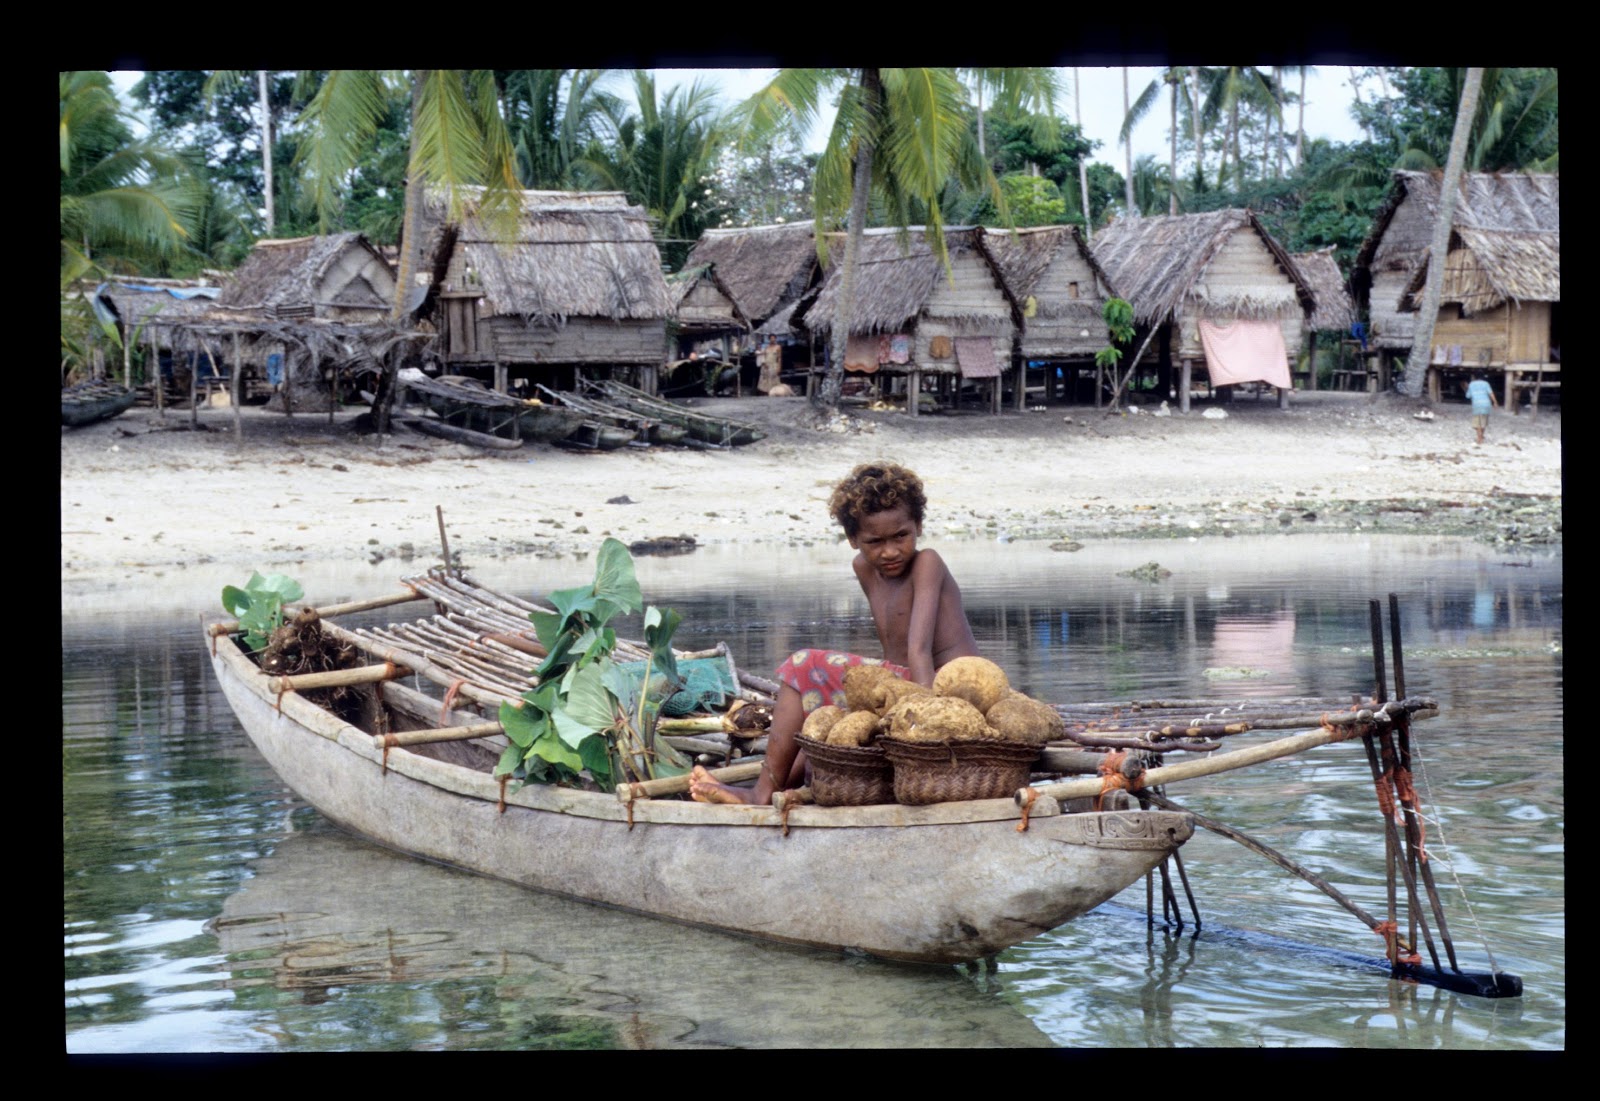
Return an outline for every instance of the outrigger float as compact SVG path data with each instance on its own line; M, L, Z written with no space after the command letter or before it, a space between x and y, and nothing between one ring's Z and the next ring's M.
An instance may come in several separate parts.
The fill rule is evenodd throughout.
M509 742L497 715L537 684L529 669L542 654L527 617L549 609L439 569L402 579L402 591L375 599L300 611L298 616L363 665L318 672L265 671L241 644L238 622L212 622L204 628L214 672L248 736L287 785L337 826L396 850L563 896L763 939L935 964L976 961L1062 925L1159 870L1164 917L1183 923L1169 867L1188 889L1178 851L1199 825L1235 838L1316 884L1384 937L1393 975L1491 997L1519 995L1519 978L1461 972L1425 859L1409 779L1411 723L1439 713L1434 699L1404 696L1397 616L1393 620L1397 698L1386 696L1378 602L1373 609L1377 691L1370 701L1163 701L1087 704L1061 709L1069 739L1044 748L1029 783L1011 797L925 805L815 806L805 790L775 795L772 807L703 804L672 797L688 790L684 776L625 783L608 792L530 783L513 790L494 770ZM1401 920L1392 879L1388 915L1374 918L1308 871L1224 825L1179 807L1164 794L1168 785L1276 759L1349 738L1363 741L1382 800L1392 871L1403 875L1410 917ZM720 733L661 737L731 784L756 777L765 737L723 719ZM771 705L778 684L739 670L725 643L709 651L676 653L681 660L713 658L724 664L742 702ZM430 601L428 614L379 628L342 624L379 608ZM1226 736L1298 730L1237 751L1217 754ZM618 660L644 659L646 646L623 640L616 645ZM1433 962L1424 966L1415 948L1419 929ZM1203 755L1174 765L1163 762L1177 752ZM1448 955L1448 968L1437 959L1435 929Z

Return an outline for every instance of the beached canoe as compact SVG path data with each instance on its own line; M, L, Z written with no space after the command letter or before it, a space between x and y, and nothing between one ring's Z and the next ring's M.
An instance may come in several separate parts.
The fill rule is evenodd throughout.
M77 427L99 422L120 415L135 404L136 394L132 389L104 380L97 380L63 388L61 399L62 426Z
M730 447L753 443L765 438L765 432L755 426L729 419L716 417L646 394L642 391L613 380L601 380L590 384L611 403L651 418L682 426L688 431L688 438L715 447Z
M657 445L681 444L688 433L684 427L613 405L603 401L569 392L555 392L540 384L538 390L547 402L570 408L585 415L595 422L633 430L635 437Z
M566 437L583 426L584 418L573 410L545 403L524 401L488 388L476 380L460 376L446 376L437 379L413 378L405 380L404 385L447 424L474 432L510 439L553 441Z
M783 942L854 951L900 960L943 963L980 959L1068 922L1133 884L1190 838L1194 820L1187 813L1135 810L1081 812L1046 795L1034 800L1026 818L1011 797L909 806L771 808L645 798L532 784L510 791L491 775L506 738L483 728L503 697L520 689L476 660L497 647L484 633L525 622L525 603L447 578L405 578L407 587L444 607L414 624L343 632L335 609L325 609L324 628L359 646L375 664L366 719L356 726L270 677L240 648L227 623L206 627L205 640L219 684L248 736L287 785L335 824L388 847L532 888L663 918ZM475 726L475 739L388 746L374 732ZM400 682L395 667L415 670L441 693L481 710L443 710L441 700Z

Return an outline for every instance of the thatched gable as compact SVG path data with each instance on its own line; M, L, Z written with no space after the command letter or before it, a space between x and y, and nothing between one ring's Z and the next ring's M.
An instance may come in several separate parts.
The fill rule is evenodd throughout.
M1276 318L1295 305L1309 313L1315 297L1291 258L1249 210L1227 209L1184 215L1119 219L1095 235L1090 250L1122 297L1132 305L1139 325L1158 325L1176 316L1186 306L1205 318ZM1208 269L1239 233L1252 233L1269 252L1280 276L1208 281Z
M395 290L394 272L378 251L361 233L347 233L328 236L259 241L218 297L216 315L223 318L245 315L278 319L326 318L351 321L382 320L390 314Z
M1026 358L1092 357L1107 342L1103 314L1105 303L1115 293L1110 280L1087 247L1075 226L1046 226L1014 230L986 229L985 243L1014 299L1019 303L1022 324L1021 351Z
M1317 251L1292 255L1292 259L1305 281L1311 288L1316 304L1307 326L1314 331L1336 331L1347 335L1357 317L1343 276L1333 255L1335 249L1331 246Z
M751 327L748 319L740 309L731 292L719 277L713 264L690 266L666 279L673 315L680 332L747 332Z
M706 230L689 255L685 267L714 264L720 280L746 317L756 324L762 324L778 312L793 305L814 283L818 267L813 222Z
M1442 184L1442 172L1398 171L1352 268L1351 285L1357 301L1366 305L1375 343L1397 352L1410 347L1415 314L1402 311L1401 302L1429 248ZM1453 228L1504 231L1529 234L1559 234L1559 175L1530 173L1464 173L1454 213Z
M1464 317L1496 308L1504 302L1560 302L1560 232L1528 232L1478 229L1461 226L1452 233L1440 300L1442 304L1459 304ZM1430 263L1424 255L1407 288L1400 308L1413 313L1419 306Z
M459 290L471 287L481 292L479 318L508 317L558 326L570 318L661 321L671 313L671 304L647 213L641 207L630 205L623 194L521 191L521 209L511 241L501 240L492 217L479 217L482 188L465 188L460 222L451 222L443 193L431 193L425 205L429 231L424 239L424 255L432 265L436 284Z
M934 252L921 227L911 227L905 232L890 227L863 231L855 278L855 299L851 330L854 335L889 334L908 330L924 313L956 327L982 331L1002 325L1009 330L1016 301L1000 279L997 267L986 246L984 230L976 227L948 227L943 233L952 269L984 270L992 284L987 293L939 295L934 294L941 282L949 282L944 264ZM819 293L805 312L804 323L815 332L830 331L842 282L842 265L846 244L843 233L829 236L829 266Z

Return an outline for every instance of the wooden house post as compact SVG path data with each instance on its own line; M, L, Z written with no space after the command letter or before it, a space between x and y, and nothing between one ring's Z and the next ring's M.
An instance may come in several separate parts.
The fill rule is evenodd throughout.
M159 357L159 352L153 327L147 327L150 349L150 360L153 370L155 403L160 417L164 420L165 415L164 400L164 385L161 375Z
M1180 362L1179 383L1179 400L1180 412L1187 414L1191 409L1192 361L1189 357L1183 357Z
M914 417L919 415L921 383L921 369L913 365L909 378L907 397L907 407L908 415Z
M241 355L239 334L236 330L232 335L232 373L230 391L230 396L233 408L233 420L236 441L242 439L242 415L241 410L244 367Z

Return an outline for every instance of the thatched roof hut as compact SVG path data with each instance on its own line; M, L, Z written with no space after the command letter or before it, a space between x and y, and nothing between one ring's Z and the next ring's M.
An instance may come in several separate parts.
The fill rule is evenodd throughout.
M665 356L665 322L673 309L647 213L618 192L520 192L521 208L508 241L491 215L480 215L481 189L467 189L460 219L452 222L443 194L432 194L427 203L423 254L437 293L431 308L440 318L442 352L448 362L507 365L658 365Z
M1357 317L1343 276L1334 257L1334 246L1325 249L1292 255L1292 259L1312 291L1316 304L1308 323L1309 330L1319 332L1337 332L1348 335Z
M1399 352L1410 349L1415 314L1402 310L1401 301L1428 251L1439 198L1443 173L1397 171L1388 196L1358 254L1350 279L1355 298L1367 308L1372 342L1379 347ZM1516 173L1464 173L1454 213L1454 229L1483 230L1538 235L1559 235L1559 175L1552 174ZM1481 250L1485 256L1498 251L1491 246ZM1559 255L1558 243L1552 253Z
M221 292L219 287L186 280L135 278L112 278L99 285L90 296L96 314L120 327L125 340L133 336L140 344L152 344L162 350L171 351L174 323L204 316Z
M1020 350L1023 357L1031 359L1091 358L1107 343L1106 326L1103 317L1105 302L1116 294L1109 279L1089 250L1075 226L1048 226L1011 230L986 230L985 243L1014 299L1019 303L1021 318Z
M987 248L982 227L951 227L943 231L950 269L935 254L922 226L904 230L889 228L864 230L856 268L853 320L847 342L845 369L910 375L912 392L918 392L923 374L994 380L993 399L998 412L1000 377L1010 365L1017 306ZM798 322L824 338L831 330L841 289L845 236L839 233L829 238L829 267L819 291L806 307Z
M1469 228L1461 225L1451 235L1440 300L1442 304L1458 304L1464 317L1494 309L1505 303L1558 303L1560 299L1560 232L1532 232ZM1417 311L1430 265L1425 255L1407 286L1400 306L1404 312Z
M692 339L746 332L753 327L718 274L714 264L692 265L666 279L673 306L672 315L677 332L682 338Z
M1315 306L1313 290L1289 255L1249 210L1227 209L1195 214L1120 219L1094 236L1091 250L1122 297L1132 305L1137 326L1154 331L1170 326L1164 342L1170 355L1182 362L1184 377L1179 389L1180 407L1188 408L1188 376L1193 366L1204 364L1213 383L1262 379L1287 390L1290 381L1288 364L1294 361L1303 342L1305 320ZM1257 323L1272 323L1281 333L1285 359L1282 365L1251 362L1244 375L1207 355L1206 340L1217 342L1219 327L1242 324L1267 334Z
M818 281L819 273L813 222L804 222L732 229L707 229L688 256L686 268L709 264L715 266L717 276L752 325L759 327L778 313L795 305L799 298Z
M376 248L360 232L327 236L259 241L217 298L214 318L230 320L252 317L279 320L322 319L354 323L387 321L392 311L395 291L395 273Z

